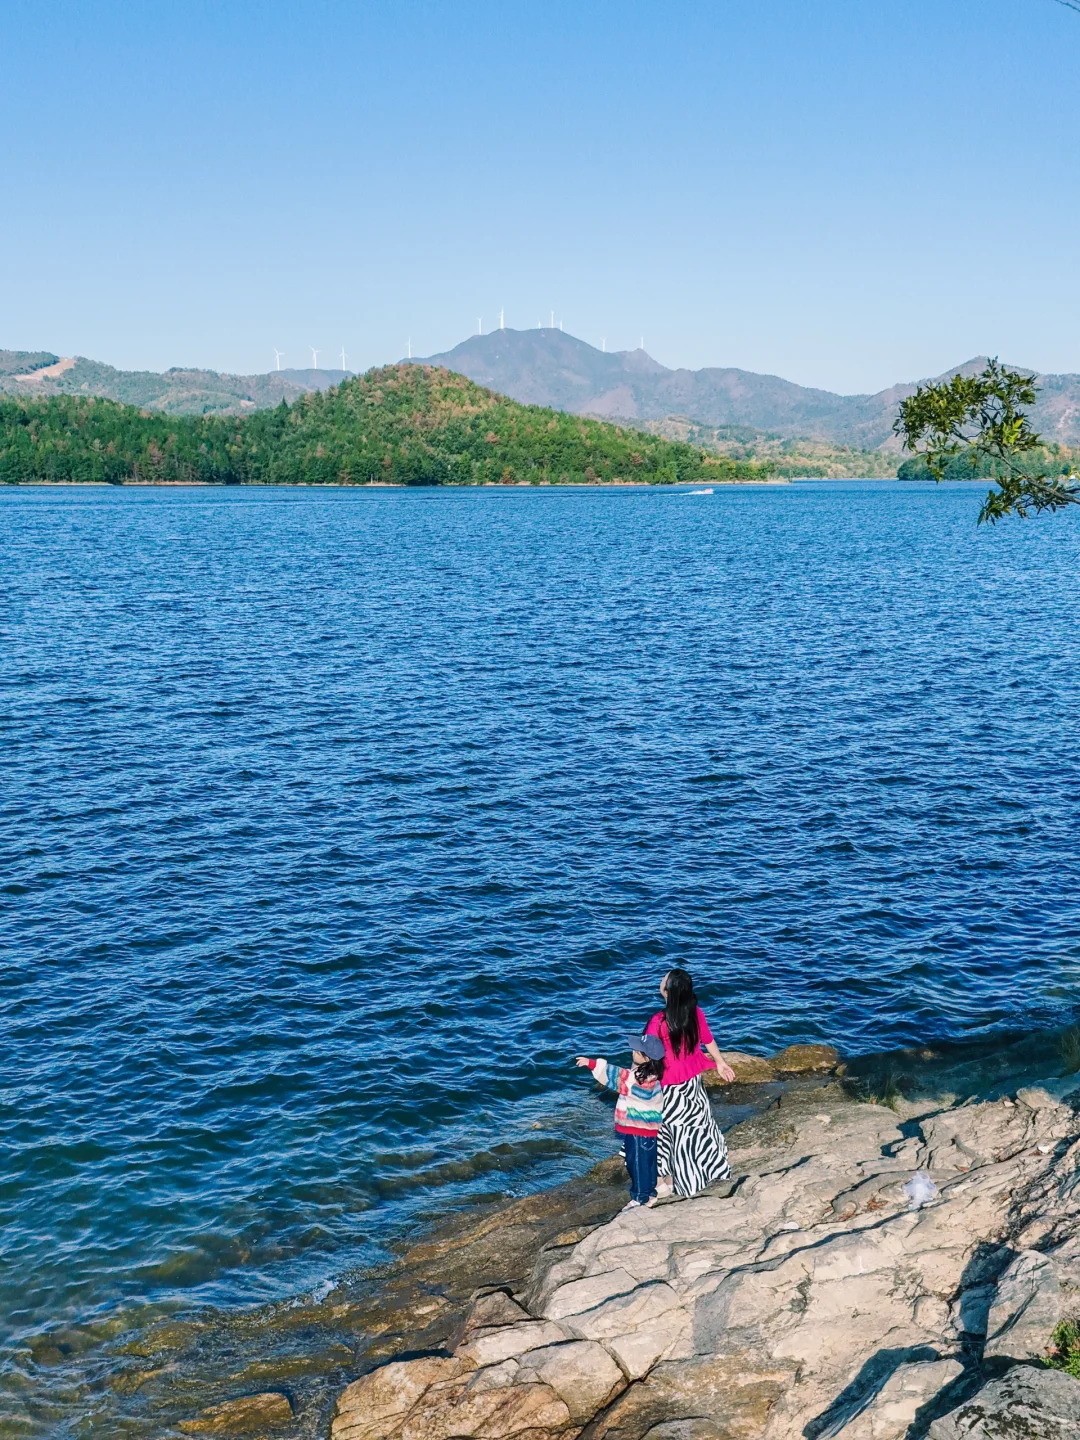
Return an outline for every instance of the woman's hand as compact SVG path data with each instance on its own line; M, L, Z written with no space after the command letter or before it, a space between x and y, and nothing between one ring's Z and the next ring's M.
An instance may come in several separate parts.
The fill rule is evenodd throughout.
M717 1044L713 1041L706 1046L706 1051L713 1060L720 1078L726 1083L731 1083L735 1081L735 1074L733 1070L722 1057Z
M576 1066L581 1067L589 1067L590 1061L587 1057L577 1056L575 1062Z

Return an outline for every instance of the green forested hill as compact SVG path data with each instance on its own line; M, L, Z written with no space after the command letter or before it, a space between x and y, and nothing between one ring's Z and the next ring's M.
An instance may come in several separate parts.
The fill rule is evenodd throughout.
M890 478L896 475L902 456L897 450L864 450L812 439L786 439L779 435L744 426L711 426L699 424L686 417L673 415L660 420L634 421L634 426L669 439L682 440L704 449L709 453L739 460L767 463L780 477L863 478Z
M103 398L171 415L234 415L277 405L283 398L290 401L313 389L325 389L345 378L344 371L325 369L288 369L247 376L225 374L206 369L174 367L165 372L127 371L84 357L71 357L60 374L35 373L58 359L55 355L0 351L0 392L39 399L62 395Z
M38 400L0 397L0 481L175 481L221 483L368 483L425 484L674 482L765 478L773 467L706 455L700 448L546 408L517 404L442 368L402 364L374 370L325 392L306 394L292 403L240 417L195 416L171 417L106 400L59 396Z
M0 483L67 482L123 482L127 480L150 480L228 483L233 477L234 457L226 424L196 420L176 420L103 399L84 399L67 396L27 400L0 396Z
M1029 475L1058 474L1064 477L1075 474L1080 463L1080 448L1051 443L1041 445L1013 459L1009 466L988 456L959 455L945 466L942 478L948 481L996 478L1017 472ZM898 479L928 481L934 479L923 454L907 458L899 467Z
M0 389L9 377L36 371L53 364L60 358L56 355L46 351L30 352L0 349Z

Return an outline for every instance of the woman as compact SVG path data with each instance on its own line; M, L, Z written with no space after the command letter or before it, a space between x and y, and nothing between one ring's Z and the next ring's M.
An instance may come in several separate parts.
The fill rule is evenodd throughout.
M658 1139L658 1196L673 1193L687 1198L730 1174L725 1141L715 1120L701 1081L702 1072L715 1067L724 1081L734 1082L734 1073L724 1061L696 997L690 975L682 969L667 972L659 988L666 1007L652 1017L644 1033L658 1035L665 1047L663 1086L663 1120Z

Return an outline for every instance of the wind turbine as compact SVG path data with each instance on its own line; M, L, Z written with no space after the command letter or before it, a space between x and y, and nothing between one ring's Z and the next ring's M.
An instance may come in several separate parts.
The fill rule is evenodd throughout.
M500 309L500 318L499 327L500 331L505 330L504 319L504 309L502 306Z
M313 357L313 368L318 368L317 359L319 351L314 347L309 345L309 349L311 349Z
M411 361L411 337L409 337L407 344L408 357Z
M478 319L478 334L482 336L482 317Z
M606 353L606 338L602 338L602 353Z
M344 373L346 369L346 363L347 355L344 347L342 344L341 351L341 368Z
M550 328L555 329L554 312L552 309L550 316L551 323Z
M276 368L279 372L281 368L280 362L284 352L280 352L276 347L272 347L274 351L276 359Z

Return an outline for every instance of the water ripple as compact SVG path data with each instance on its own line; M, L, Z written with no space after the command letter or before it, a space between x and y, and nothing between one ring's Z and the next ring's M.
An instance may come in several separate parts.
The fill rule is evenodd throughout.
M11 490L0 495L0 744L0 942L4 949L0 1328L22 1407L38 1353L68 1398L26 1412L45 1434L78 1422L77 1375L41 1332L142 1305L238 1305L314 1290L437 1205L570 1174L609 1131L608 1109L568 1063L575 1051L610 1051L651 1012L657 976L675 958L693 969L723 1044L758 1049L821 1038L856 1052L1057 1020L1080 997L1079 659L1075 624L1080 516L977 531L973 489L831 484L718 491L687 508L650 493Z

